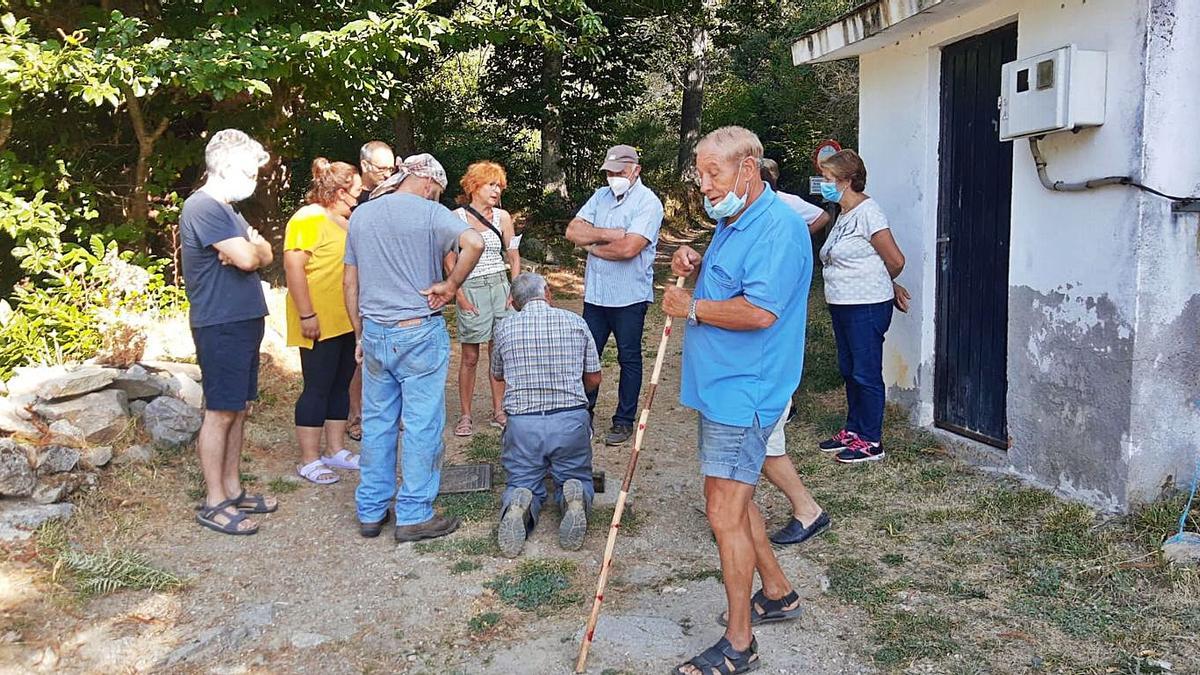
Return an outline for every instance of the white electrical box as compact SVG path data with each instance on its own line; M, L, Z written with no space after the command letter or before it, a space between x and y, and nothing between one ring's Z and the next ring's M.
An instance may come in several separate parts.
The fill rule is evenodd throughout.
M1105 118L1107 56L1105 52L1081 50L1073 44L1049 52L1004 64L1002 68L1002 89L999 101L1000 115L999 134L1002 141L1025 137L1102 125Z

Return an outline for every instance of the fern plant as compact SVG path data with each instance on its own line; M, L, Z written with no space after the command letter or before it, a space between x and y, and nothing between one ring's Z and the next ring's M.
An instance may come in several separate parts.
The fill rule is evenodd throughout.
M60 561L74 575L79 592L85 596L101 595L123 589L148 590L167 590L181 587L184 582L180 577L154 567L142 554L134 552L101 553L97 554L68 550L61 554Z

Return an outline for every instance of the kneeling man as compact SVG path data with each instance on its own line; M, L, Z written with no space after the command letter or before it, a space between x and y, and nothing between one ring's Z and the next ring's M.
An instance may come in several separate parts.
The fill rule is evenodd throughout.
M587 396L598 388L601 381L600 362L595 343L586 323L577 314L550 306L546 280L538 274L526 273L519 275L511 284L512 303L519 312L497 324L490 373L495 380L506 382L503 406L508 418L502 441L502 464L507 474L498 537L501 552L510 557L519 554L547 496L543 480L548 470L555 483L562 519L559 531L560 545L569 551L581 548L594 492L592 478L591 424Z

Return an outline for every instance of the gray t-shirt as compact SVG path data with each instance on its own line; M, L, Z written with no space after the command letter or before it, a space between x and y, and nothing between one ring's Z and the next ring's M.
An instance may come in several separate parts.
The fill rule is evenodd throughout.
M397 192L378 197L358 206L350 218L344 263L358 268L359 310L363 317L377 323L387 324L430 315L428 300L420 292L443 279L443 257L457 242L460 234L470 227L441 204L405 192Z
M827 239L820 252L826 300L828 304L842 305L873 304L892 300L894 296L891 278L881 257L871 243L871 238L878 232L889 228L887 218L875 200L868 198L850 211L841 214L831 229Z

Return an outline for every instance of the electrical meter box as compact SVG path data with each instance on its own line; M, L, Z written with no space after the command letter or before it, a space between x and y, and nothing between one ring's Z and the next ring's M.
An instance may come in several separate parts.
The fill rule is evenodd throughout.
M1105 118L1107 56L1105 52L1081 50L1073 44L1049 52L1004 64L1002 68L1002 89L999 101L1000 114L999 133L1001 141L1101 125Z

